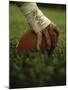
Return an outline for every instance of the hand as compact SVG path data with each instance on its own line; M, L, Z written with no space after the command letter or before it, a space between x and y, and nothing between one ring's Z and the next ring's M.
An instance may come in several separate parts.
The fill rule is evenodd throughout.
M47 28L43 30L43 34L45 35L46 41L46 49L49 55L52 51L53 51L57 44L59 34L59 30L57 26L55 24L51 23Z
M42 35L42 41L40 46L40 50L45 51L43 50L47 50L48 54L49 55L50 55L56 46L57 44L59 33L58 28L55 26L49 25L51 26L49 26L45 29L43 30ZM17 45L16 50L18 53L25 53L23 52L28 53L32 51L36 51L37 37L37 35L32 29L31 27L29 31L28 29L27 33L26 31L24 35L23 34L19 41ZM46 31L46 29L47 29L47 30Z

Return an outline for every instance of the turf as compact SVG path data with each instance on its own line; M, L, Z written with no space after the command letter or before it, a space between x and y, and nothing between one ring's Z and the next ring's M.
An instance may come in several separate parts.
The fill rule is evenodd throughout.
M66 25L65 21L66 13L65 9L50 8L40 7L40 8L44 14L48 17L54 22L56 23L60 30L59 32L60 34L58 44L51 57L49 58L47 55L46 50L45 53L40 52L36 52L30 53L26 55L24 54L20 55L17 53L16 52L16 44L17 42L20 38L23 33L24 35L24 32L28 30L29 27L26 19L22 13L16 5L10 4L9 9L9 23L10 27L9 25L10 37L10 88L28 87L37 86L37 87L42 86L50 86L61 85L65 85L66 83Z

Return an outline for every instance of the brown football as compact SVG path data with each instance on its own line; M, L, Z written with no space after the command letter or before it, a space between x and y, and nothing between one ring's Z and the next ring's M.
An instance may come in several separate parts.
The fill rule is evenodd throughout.
M17 42L17 46L16 49L17 53L28 53L34 51L36 51L36 42L37 38L35 33L31 30L29 30L23 35L22 36L18 43ZM54 30L53 33L54 31L53 38L50 34L52 40L53 39L52 41L51 39L51 45L50 50L48 50L48 46L47 41L44 35L42 33L42 40L41 47L41 51L47 50L49 54L50 51L51 53L51 50L55 48L57 43L57 37L58 37L56 32ZM56 41L56 42L55 43L55 41Z

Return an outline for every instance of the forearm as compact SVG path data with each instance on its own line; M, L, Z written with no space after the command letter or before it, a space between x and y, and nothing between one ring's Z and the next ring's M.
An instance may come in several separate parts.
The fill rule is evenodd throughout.
M32 28L36 33L42 30L47 27L50 23L51 22L48 18L44 16L40 9L38 7L36 3L33 3L27 2L23 4L22 2L22 5L19 7L21 11L22 11L26 18L28 22L32 27Z

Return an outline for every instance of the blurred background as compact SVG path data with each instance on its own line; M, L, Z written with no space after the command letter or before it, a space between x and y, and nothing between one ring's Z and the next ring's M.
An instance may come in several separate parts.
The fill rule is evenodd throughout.
M9 2L9 29L10 35L9 39L10 47L9 46L10 50L10 56L9 54L10 60L9 59L10 65L10 71L9 75L10 83L10 88L22 88L33 87L37 87L54 86L59 86L66 85L66 5L49 4L46 4L38 3L39 8L41 9L44 14L45 15L55 23L57 24L57 25L60 29L59 33L60 33L58 44L53 53L51 57L48 57L47 52L46 54L46 50L44 53L40 52L34 52L27 54L20 54L16 53L16 44L17 42L23 34L27 31L29 27L27 21L25 17L21 12L14 2L10 1L12 2Z

